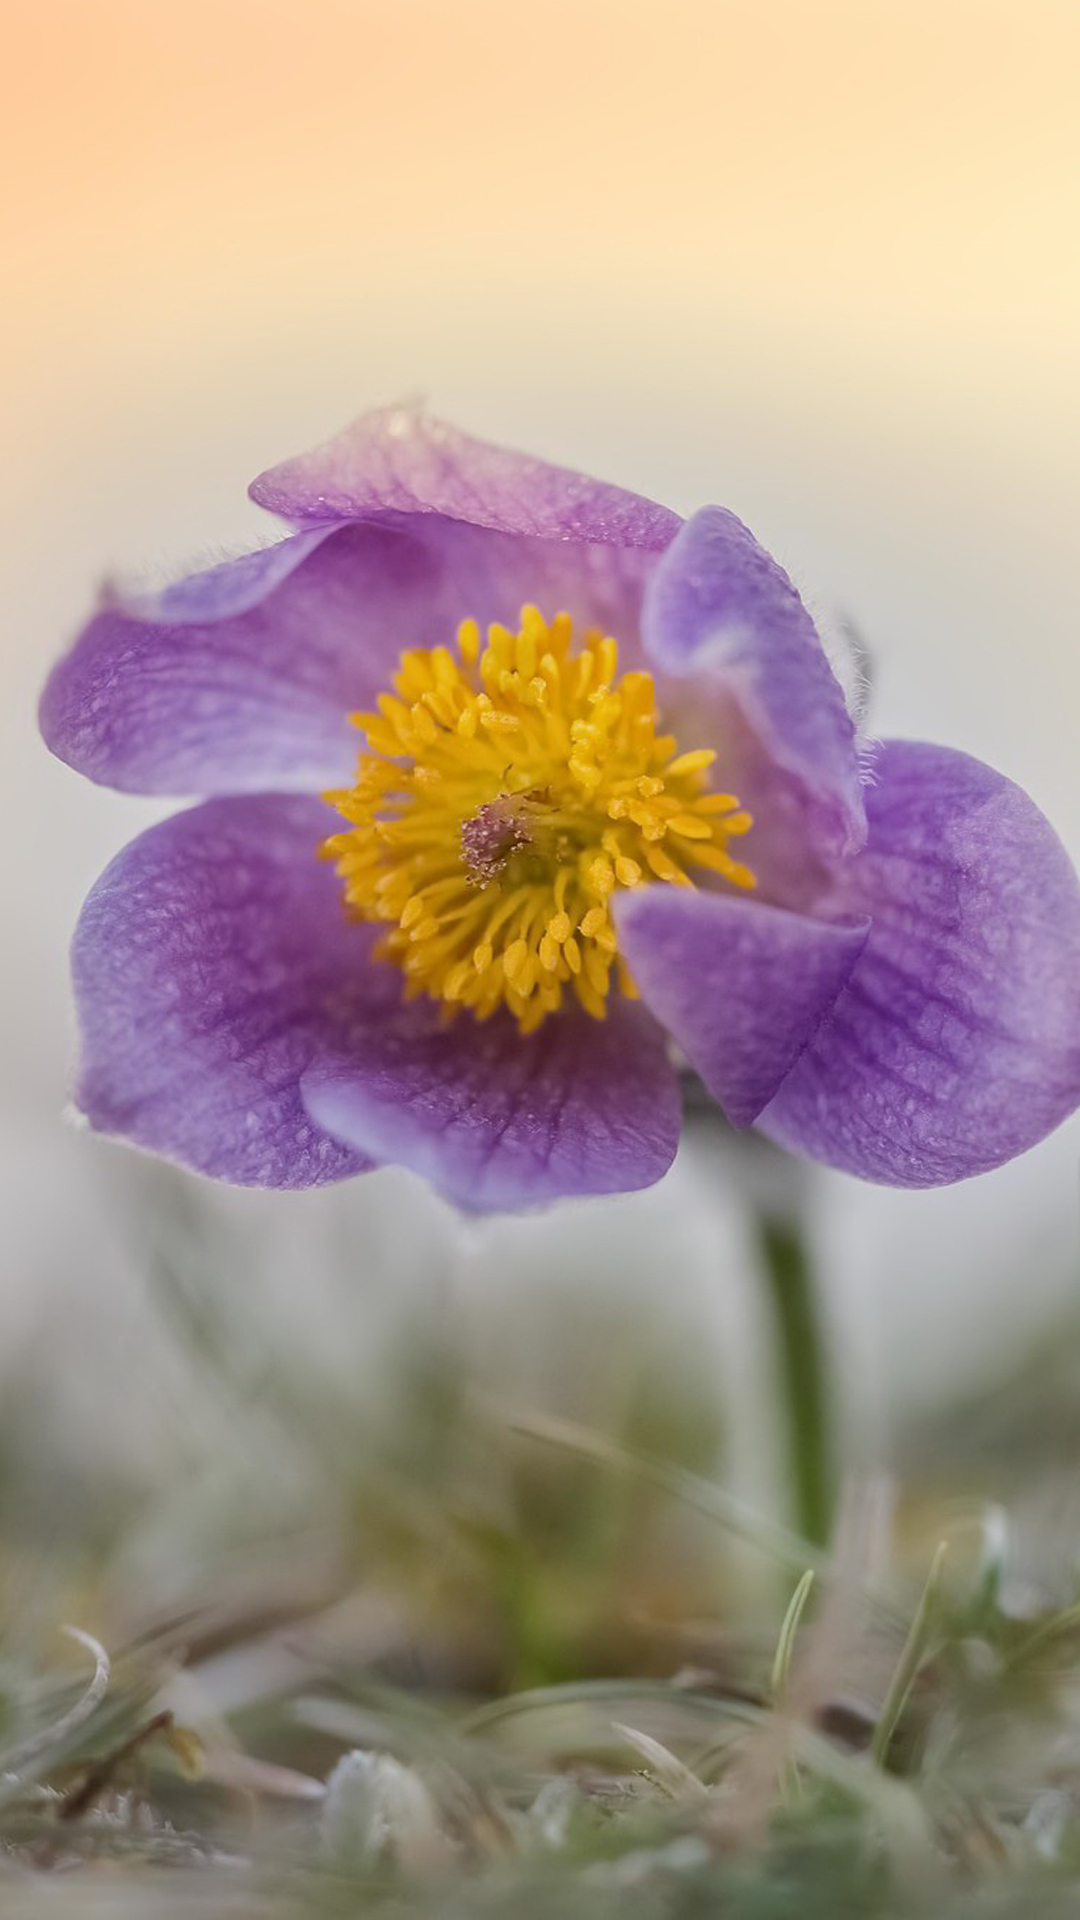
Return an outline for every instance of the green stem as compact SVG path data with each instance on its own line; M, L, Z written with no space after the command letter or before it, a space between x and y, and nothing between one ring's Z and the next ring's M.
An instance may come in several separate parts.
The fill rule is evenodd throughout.
M787 1458L793 1517L802 1536L815 1546L828 1544L834 1503L833 1463L829 1429L829 1397L824 1349L811 1261L803 1234L791 1218L763 1211L758 1217L757 1236L772 1306L780 1382L786 1414Z

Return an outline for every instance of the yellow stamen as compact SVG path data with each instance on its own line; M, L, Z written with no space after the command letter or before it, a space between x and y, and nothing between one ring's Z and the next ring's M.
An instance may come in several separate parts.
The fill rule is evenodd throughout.
M410 649L376 711L351 716L367 737L353 788L327 795L348 824L321 848L340 874L350 915L388 925L378 953L403 969L408 998L423 993L441 1002L447 1018L465 1007L480 1021L507 1006L525 1035L570 997L600 1020L613 986L632 998L637 990L620 954L609 903L618 890L652 884L754 887L754 874L727 852L727 842L753 825L735 795L705 788L713 750L680 751L674 737L659 733L653 680L639 669L619 677L617 641L593 630L575 651L569 615L546 622L535 607L526 606L517 633L493 624L484 641L475 620L458 628L457 648Z

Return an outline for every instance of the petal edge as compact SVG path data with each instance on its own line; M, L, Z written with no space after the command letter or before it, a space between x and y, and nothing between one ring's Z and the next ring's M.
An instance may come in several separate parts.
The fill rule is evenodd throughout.
M623 488L465 434L418 407L397 406L370 411L318 448L266 470L248 489L256 503L296 523L347 518L390 510L412 514L437 513L503 533L658 550L667 545L682 523L678 514Z
M642 1008L623 1003L600 1024L576 1009L554 1016L526 1039L505 1014L479 1025L464 1014L448 1029L439 1026L436 1010L415 1002L395 1016L363 1028L338 1053L314 1061L301 1082L305 1105L319 1127L375 1159L409 1167L467 1211L518 1210L561 1197L628 1191L655 1183L669 1167L678 1142L681 1103L661 1032Z
M993 1169L1039 1142L1080 1104L1080 884L1061 843L1035 804L1012 782L963 753L916 743L887 742L869 795L870 841L852 870L853 894L874 920L867 945L838 1001L759 1122L778 1142L872 1181L909 1188L945 1184Z
M833 1005L865 944L869 921L838 925L735 896L657 885L624 893L615 904L620 944L644 1000L687 1057L734 1126L752 1125L787 1076L811 1035Z
M854 723L811 618L788 576L731 511L706 505L684 524L658 563L646 587L641 626L646 653L690 710L713 707L722 733L725 710L733 707L741 724L748 727L767 761L798 785L801 809L812 816L825 849L847 856L866 840L866 819Z
M345 921L332 871L317 859L318 842L332 816L320 803L288 795L215 800L162 821L122 849L94 886L83 908L73 941L72 966L80 1029L80 1060L75 1102L93 1127L228 1183L278 1188L315 1186L362 1171L372 1163L315 1128L299 1099L299 1076L316 1050L336 1037L365 991L377 997L383 984L368 965L365 933Z

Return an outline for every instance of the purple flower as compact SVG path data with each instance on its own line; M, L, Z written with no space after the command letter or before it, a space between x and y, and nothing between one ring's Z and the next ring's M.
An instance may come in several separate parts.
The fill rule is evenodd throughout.
M145 832L114 859L87 899L73 944L82 1051L76 1099L92 1125L226 1181L276 1187L310 1186L392 1162L413 1168L458 1203L487 1210L651 1184L671 1163L681 1122L673 1040L732 1121L864 1178L910 1187L945 1183L997 1166L1043 1137L1080 1102L1080 887L1058 839L1026 794L981 763L945 747L887 742L866 778L852 719L809 615L782 570L727 510L708 506L688 520L623 490L470 439L420 413L395 410L371 414L323 448L263 475L252 495L293 527L280 542L145 598L103 604L48 681L41 722L49 747L93 780L136 792L212 796Z

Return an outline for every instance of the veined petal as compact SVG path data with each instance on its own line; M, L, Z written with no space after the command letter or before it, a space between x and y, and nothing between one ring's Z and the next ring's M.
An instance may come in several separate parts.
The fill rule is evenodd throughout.
M392 407L370 411L322 446L270 469L251 484L250 495L259 504L295 522L347 518L388 510L412 514L440 514L501 532L552 540L612 544L660 551L682 524L679 515L620 487L469 436L416 407Z
M371 1160L321 1133L300 1101L299 1080L317 1047L335 1042L366 996L377 1001L397 986L367 960L371 934L345 920L335 877L315 855L331 815L317 800L267 795L213 801L155 825L123 850L96 883L83 908L73 944L73 974L81 1041L76 1103L93 1127L235 1184L283 1188L317 1185L365 1170Z
M652 1184L667 1170L675 1153L680 1125L680 1098L660 1030L639 1005L615 1004L604 1023L569 1009L549 1019L541 1031L523 1038L507 1014L480 1025L465 1015L447 1030L429 1005L416 1002L378 1024L367 1022L337 1054L314 1061L301 1082L305 1105L318 1126L366 1156L412 1168L459 1206L478 1211L526 1208L563 1196L628 1191Z
M870 830L867 848L852 869L852 905L873 917L867 943L831 1015L820 1025L760 1122L773 1138L840 1168L886 1184L917 1187L948 1183L998 1166L1042 1139L1080 1103L1080 884L1059 840L1034 803L1010 781L962 752L896 741L884 746L867 799Z
M41 728L51 751L94 781L131 791L180 795L318 789L349 780L358 746L348 713L371 706L389 681L404 649L447 642L463 617L516 622L523 601L533 601L633 638L637 630L643 576L654 557L643 551L503 535L436 515L388 515L370 522L313 529L146 597L103 607L54 669L41 700Z
M675 1040L734 1126L749 1126L774 1095L812 1035L834 1003L866 942L868 921L836 925L743 898L674 887L650 886L623 893L614 906L621 947L645 1002Z
M709 505L689 519L662 556L649 581L641 614L644 651L664 678L665 712L678 727L680 710L713 716L712 731L740 797L764 821L781 807L825 853L849 854L865 840L865 813L854 724L811 619L787 575L731 512Z

